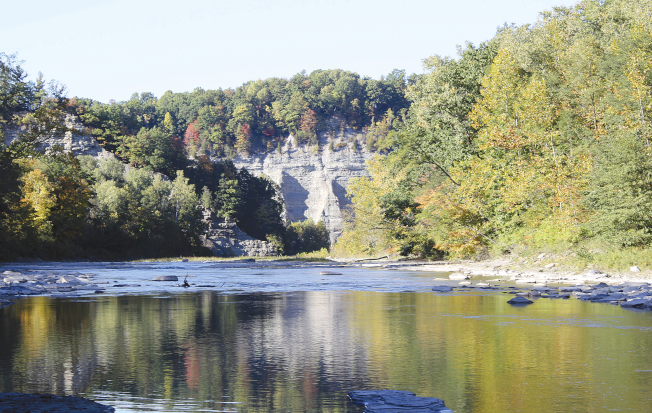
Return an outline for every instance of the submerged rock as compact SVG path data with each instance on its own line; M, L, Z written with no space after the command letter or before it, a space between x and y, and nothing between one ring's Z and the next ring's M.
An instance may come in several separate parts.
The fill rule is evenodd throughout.
M79 285L84 284L86 283L82 280L74 276L70 275L63 275L55 282L58 284Z
M437 286L434 286L432 289L433 291L438 292L449 292L453 291L453 288L449 286L445 285L441 285Z
M352 402L356 404L361 404L365 406L364 413L400 413L404 412L423 413L430 413L434 412L447 413L452 413L452 410L446 407L444 401L441 399L429 397L418 397L413 393L408 391L386 390L373 390L369 391L350 391L348 394Z
M115 411L113 407L107 406L81 397L69 396L61 396L42 394L6 393L0 393L0 412L13 412L17 413L44 412L60 413L67 412L106 413L111 413Z
M631 308L644 308L648 307L652 304L650 300L640 298L636 298L622 303L621 304L622 307Z
M516 296L507 302L507 303L512 304L530 304L534 302L522 296Z

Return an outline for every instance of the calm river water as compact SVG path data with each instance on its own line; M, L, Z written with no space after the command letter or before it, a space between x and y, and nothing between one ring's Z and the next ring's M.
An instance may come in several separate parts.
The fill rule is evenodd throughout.
M138 264L107 266L77 264L31 267L36 270L93 272L96 280L107 280L107 294L57 298L32 296L0 311L0 392L35 392L80 395L115 407L117 412L150 411L253 412L279 411L358 412L345 396L348 390L383 389L409 390L420 396L441 397L454 412L558 412L649 411L652 401L652 312L624 310L617 306L570 300L540 299L528 307L512 307L505 302L511 297L496 291L443 294L429 291L434 278L443 274L341 267L342 275L318 275L322 269L309 267L225 268L194 264ZM157 274L185 276L196 285L188 289L146 281Z

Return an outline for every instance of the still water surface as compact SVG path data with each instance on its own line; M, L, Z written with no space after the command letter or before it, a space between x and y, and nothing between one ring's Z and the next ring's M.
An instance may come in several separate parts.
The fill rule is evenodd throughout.
M505 303L509 297L498 292L432 293L426 288L437 274L351 269L341 269L343 276L319 276L317 269L264 269L266 287L261 285L260 269L232 269L250 286L195 287L190 291L177 288L152 287L121 294L91 295L64 298L32 297L0 310L0 391L39 392L80 395L114 406L117 411L187 411L244 412L291 411L358 412L345 396L348 390L385 389L410 390L418 395L442 398L455 412L558 412L648 411L652 398L652 313L574 300L539 300L528 307L513 307ZM120 276L127 282L146 282L152 267L138 267ZM283 283L298 284L311 279L325 283L283 289ZM201 267L179 268L167 271L191 271L201 281ZM99 278L116 276L109 270L95 270ZM339 289L341 283L359 290ZM233 282L235 275L223 275ZM329 277L334 288L328 289Z

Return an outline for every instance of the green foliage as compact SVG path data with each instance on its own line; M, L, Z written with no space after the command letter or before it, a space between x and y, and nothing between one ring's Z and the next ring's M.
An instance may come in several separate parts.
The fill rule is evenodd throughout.
M263 240L267 239L269 235L282 235L285 230L285 226L282 216L284 209L280 188L266 176L256 177L249 173L246 169L242 168L237 173L238 186L241 196L240 204L234 217L239 227L246 233L255 238Z
M148 169L159 172L171 177L175 176L176 171L185 167L187 161L179 140L171 135L163 129L156 127L149 129L142 127L135 136L126 136L120 137L121 143L115 152L120 156L134 166Z
M323 221L314 222L311 217L301 222L294 222L289 225L287 231L285 247L284 252L289 255L295 255L301 253L308 253L324 249L328 249L330 245L329 234Z
M649 2L601 1L588 0L569 8L560 7L542 14L537 24L500 29L496 37L476 48L468 43L457 60L435 56L424 61L428 73L416 78L406 93L412 104L405 119L398 123L386 141L392 152L370 166L371 180L362 180L350 186L355 219L349 223L337 246L344 253L408 252L432 248L442 250L452 257L470 257L489 251L500 253L524 249L582 244L590 236L617 247L649 247L652 209L649 118L652 110L652 33L649 18L652 10ZM376 135L383 135L386 122L369 126L367 145L374 148Z
M174 156L182 142L186 152L194 156L198 150L213 156L233 156L235 152L244 154L275 147L288 134L293 134L299 143L314 145L318 143L318 133L324 129L326 119L338 113L353 127L358 129L368 124L373 117L380 118L390 109L396 113L408 106L405 94L407 82L404 72L396 70L379 80L362 78L355 73L339 70L318 70L308 74L300 73L288 80L277 78L249 82L234 90L204 90L199 88L189 93L166 92L159 100L150 94L134 94L130 100L124 102L104 104L87 99L75 99L75 110L96 138L109 150L116 150L123 159L135 165L149 166L158 171L173 173L175 168L181 168ZM155 163L157 157L173 156L166 161L177 166L162 165ZM151 136L143 136L142 128L148 131L158 128ZM186 134L189 125L193 125L192 139Z
M183 254L199 254L204 253L200 247L199 237L204 231L199 201L194 185L189 184L188 180L180 170L172 183L160 175L141 169L125 169L124 165L113 159L102 159L94 164L87 159L82 163L87 169L86 174L96 177L92 188L94 195L91 200L90 219L91 226L86 245L89 250L99 254L109 253L117 257L160 257Z
M652 159L649 147L637 135L618 133L614 133L611 139L599 148L590 186L584 199L586 207L597 212L586 225L587 229L619 246L642 246L649 245L652 238Z
M228 218L234 217L240 207L241 195L238 185L237 179L227 180L223 174L219 183L214 204L214 208L217 216Z
M12 259L22 256L60 257L68 255L84 223L89 194L78 163L75 159L56 150L44 154L34 150L43 141L54 136L60 136L68 130L63 121L69 110L69 100L64 97L64 88L53 82L46 86L41 76L34 82L26 82L27 75L16 61L15 57L0 53L0 127L11 126L23 126L19 138L8 144L0 139L0 259Z
M16 55L10 55L0 52L0 96L3 96L0 100L0 127L10 122L15 114L33 109L35 103L39 101L37 97L43 90L43 83L41 77L36 83L26 81L27 74L16 59Z

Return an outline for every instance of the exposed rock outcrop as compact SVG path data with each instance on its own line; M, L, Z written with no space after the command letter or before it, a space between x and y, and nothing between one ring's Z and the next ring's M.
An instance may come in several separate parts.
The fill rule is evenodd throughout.
M264 174L280 186L286 209L286 218L290 221L302 221L310 217L316 222L322 220L330 234L330 240L333 244L340 234L344 223L342 211L350 202L346 195L346 191L351 179L368 175L365 164L374 154L365 149L363 134L346 127L342 118L334 117L329 120L330 130L339 130L335 136L322 131L319 135L319 146L295 145L293 135L288 136L280 152L275 151L247 156L238 156L232 160L238 168L245 168L257 177ZM94 138L86 133L86 128L75 115L66 115L66 126L77 132L68 131L62 136L45 139L38 148L46 151L56 145L61 146L64 151L77 155L114 156L100 146ZM270 255L268 247L259 247L248 241L256 241L251 236L249 240L242 239L237 245L252 244L246 249L258 251L249 255ZM21 131L20 126L4 129L6 144L18 138ZM230 250L236 256L241 248L227 243L220 250ZM209 234L207 238L214 237Z
M65 152L71 152L75 155L112 156L114 155L102 148L96 140L90 135L86 133L86 128L75 115L67 114L65 121L65 126L70 129L62 136L57 136L44 139L37 148L46 152L56 145L62 147ZM11 126L3 129L5 143L8 144L19 137L20 133L24 131L25 126Z
M203 245L211 250L215 256L274 256L278 255L278 251L274 245L268 242L255 239L248 235L238 228L235 222L229 220L219 219L213 214L209 212L204 212L204 219L208 224L208 228L206 234L202 236Z
M291 221L302 221L311 217L315 222L322 220L330 234L330 240L332 244L341 233L343 222L342 209L351 202L346 197L346 190L351 179L368 175L365 162L374 155L365 149L363 135L346 127L340 137L334 140L331 151L330 141L326 132L320 133L319 148L293 144L293 136L287 138L280 154L276 151L263 154L255 154L245 157L239 156L233 159L235 165L240 168L244 167L252 174L258 176L264 174L280 186L286 209L286 218Z

